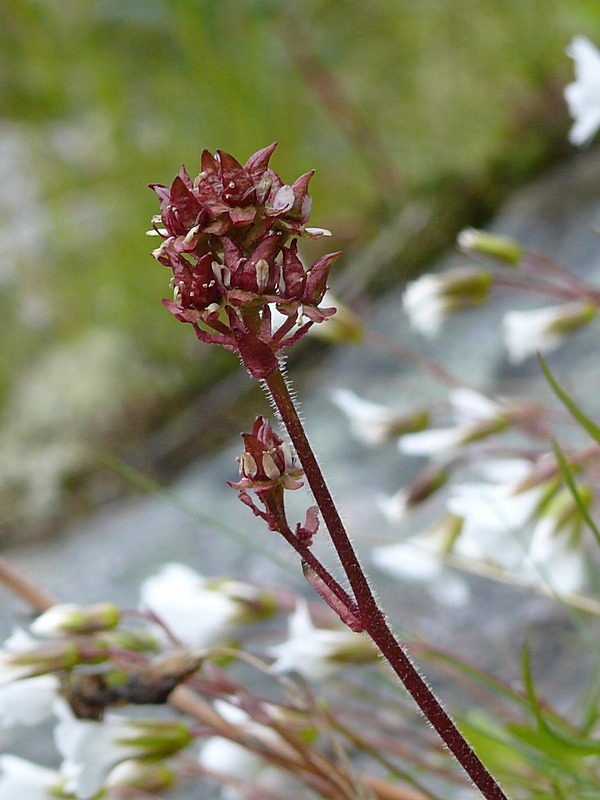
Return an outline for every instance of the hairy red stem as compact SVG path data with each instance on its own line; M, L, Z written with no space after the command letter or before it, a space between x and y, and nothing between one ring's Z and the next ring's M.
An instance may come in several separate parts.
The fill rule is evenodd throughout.
M458 761L486 800L504 800L508 799L423 679L403 647L392 632L371 590L358 558L340 517L308 439L281 371L277 370L266 378L266 383L291 439L353 592L364 628L379 649L429 722Z

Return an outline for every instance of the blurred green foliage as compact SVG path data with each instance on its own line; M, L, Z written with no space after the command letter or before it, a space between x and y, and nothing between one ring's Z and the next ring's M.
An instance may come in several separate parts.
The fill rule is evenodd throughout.
M4 0L0 42L0 173L4 188L0 202L4 243L0 274L0 398L6 398L25 365L30 371L49 349L79 339L87 330L111 328L136 345L138 356L159 373L168 364L172 381L156 378L156 391L163 396L196 390L221 369L223 356L207 353L158 303L168 291L168 273L148 257L155 242L143 235L158 204L145 184L170 181L183 161L194 174L202 147L228 150L241 159L274 140L280 143L273 165L288 181L314 167L315 224L333 228L334 242L311 244L306 255L317 257L325 247L352 249L376 234L409 200L445 191L458 202L460 180L475 201L535 171L566 137L568 122L561 93L573 70L564 50L575 32L600 37L600 10L591 0L454 0L139 0Z

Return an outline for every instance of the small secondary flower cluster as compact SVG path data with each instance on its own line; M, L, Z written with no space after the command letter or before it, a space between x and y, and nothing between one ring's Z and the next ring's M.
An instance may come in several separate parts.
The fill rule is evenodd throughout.
M13 800L18 797L41 800L51 797L117 799L125 789L157 794L183 778L239 769L240 759L268 772L268 763L244 748L244 733L281 747L283 741L269 725L270 714L235 683L234 678L213 664L219 648L230 644L238 630L266 619L289 606L277 594L240 581L224 578L207 579L182 564L169 564L142 583L140 611L126 614L109 602L91 606L55 605L38 617L27 632L18 628L0 651L0 721L3 727L38 724L53 717L55 721L54 740L63 761L58 769L47 769L10 754L0 756L0 800ZM294 671L311 680L323 680L348 664L376 660L376 653L366 640L343 629L316 628L305 603L299 600L289 620L289 636L267 649L273 675ZM227 698L205 706L209 711L204 719L142 718L112 713L113 706L165 704L174 689L184 682L201 698ZM233 706L246 702L262 722L250 723L248 715ZM235 725L231 741L223 737L228 721ZM211 730L211 720L222 718L223 725ZM222 759L217 769L213 759L217 751ZM178 760L178 754L185 750L186 760ZM239 778L254 778L247 771ZM198 766L190 776L190 764ZM204 724L198 736L198 721Z
M239 499L252 510L254 514L266 522L270 530L281 533L288 529L285 509L284 490L297 490L305 484L299 480L304 474L302 469L296 462L290 445L275 434L269 421L260 416L255 421L252 432L242 434L246 448L239 458L241 480L237 482L228 482L231 487L240 491ZM304 525L297 524L295 531L296 538L303 544L309 546L318 529L319 523L317 509L314 505L307 509ZM246 490L254 492L264 508L258 508Z
M320 323L336 312L334 308L320 308L326 290L329 272L339 253L326 254L306 269L298 254L298 237L317 238L330 233L326 230L307 226L312 205L308 187L313 172L305 173L291 185L286 184L268 165L276 145L272 144L252 155L243 167L231 154L219 150L214 156L205 149L201 157L201 172L193 181L183 166L170 187L152 183L161 205L161 215L153 217L153 232L164 240L152 255L173 271L174 299L162 301L179 320L192 324L199 339L237 352L253 377L265 378L278 367L277 353L299 340L314 323ZM271 305L286 319L275 331Z

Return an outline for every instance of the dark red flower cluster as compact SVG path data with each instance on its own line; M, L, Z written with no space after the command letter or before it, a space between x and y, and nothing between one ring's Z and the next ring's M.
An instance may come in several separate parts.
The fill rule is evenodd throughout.
M290 445L275 434L269 421L260 416L256 419L251 433L242 433L245 449L239 459L241 480L237 483L229 482L230 487L240 490L251 489L258 494L269 492L277 486L290 490L301 488L303 484L299 479L303 474L302 468L296 464Z
M164 240L153 253L154 257L173 271L174 299L162 301L179 320L193 324L200 340L223 345L239 354L254 377L265 377L277 367L277 352L301 338L313 324L324 321L335 309L319 308L326 290L329 271L339 253L327 254L305 269L298 255L297 237L317 238L330 232L306 226L312 209L308 186L312 173L307 173L288 186L268 165L276 144L257 151L243 167L230 154L220 151L214 156L205 149L201 158L201 172L193 181L183 166L171 186L151 185L161 202L161 214L153 218L154 232ZM273 324L272 305L283 315L283 322L277 327Z
M275 434L269 421L259 415L255 421L252 432L242 434L245 446L244 451L238 459L240 467L240 480L236 482L228 482L231 487L238 490L240 500L252 510L255 515L266 521L270 530L282 532L287 526L284 497L284 490L294 490L303 487L303 482L299 479L305 474L294 458L290 444ZM296 524L295 536L304 546L310 546L319 526L318 510L314 505L307 509L304 525ZM247 490L253 491L263 506L264 510L255 505Z

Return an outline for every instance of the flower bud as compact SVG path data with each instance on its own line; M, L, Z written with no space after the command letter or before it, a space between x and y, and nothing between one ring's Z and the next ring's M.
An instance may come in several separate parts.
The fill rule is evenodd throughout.
M501 261L510 266L516 266L521 259L523 251L519 243L512 239L472 228L467 228L460 232L457 239L459 247L465 252L490 256Z
M106 789L121 787L151 794L159 793L171 787L175 782L175 772L163 762L142 761L134 759L130 759L118 764L110 773L105 782Z
M251 489L258 493L269 492L276 487L280 487L291 490L300 488L303 484L297 479L303 474L303 470L295 462L289 443L283 441L274 433L269 422L259 415L256 420L251 434L243 434L245 445L245 452L239 457L241 481L228 483L231 487L240 490Z
M129 720L127 724L128 730L123 732L119 738L114 743L137 750L140 757L164 757L175 754L186 747L193 741L193 737L188 726L184 723L166 719L141 721L135 720Z
M0 685L10 681L26 678L71 668L78 664L80 660L78 648L75 642L68 640L59 640L43 643L25 650L11 652L7 650L0 651Z
M116 627L120 620L120 613L117 607L111 603L106 602L88 606L80 606L72 604L56 604L39 616L30 626L32 631L37 634L47 636L59 636L65 634L87 634Z
M486 300L493 281L493 274L487 270L470 267L459 267L440 274L427 274L408 284L403 299L403 306L413 328L423 335L432 338L438 334L445 317L452 313L482 304Z

